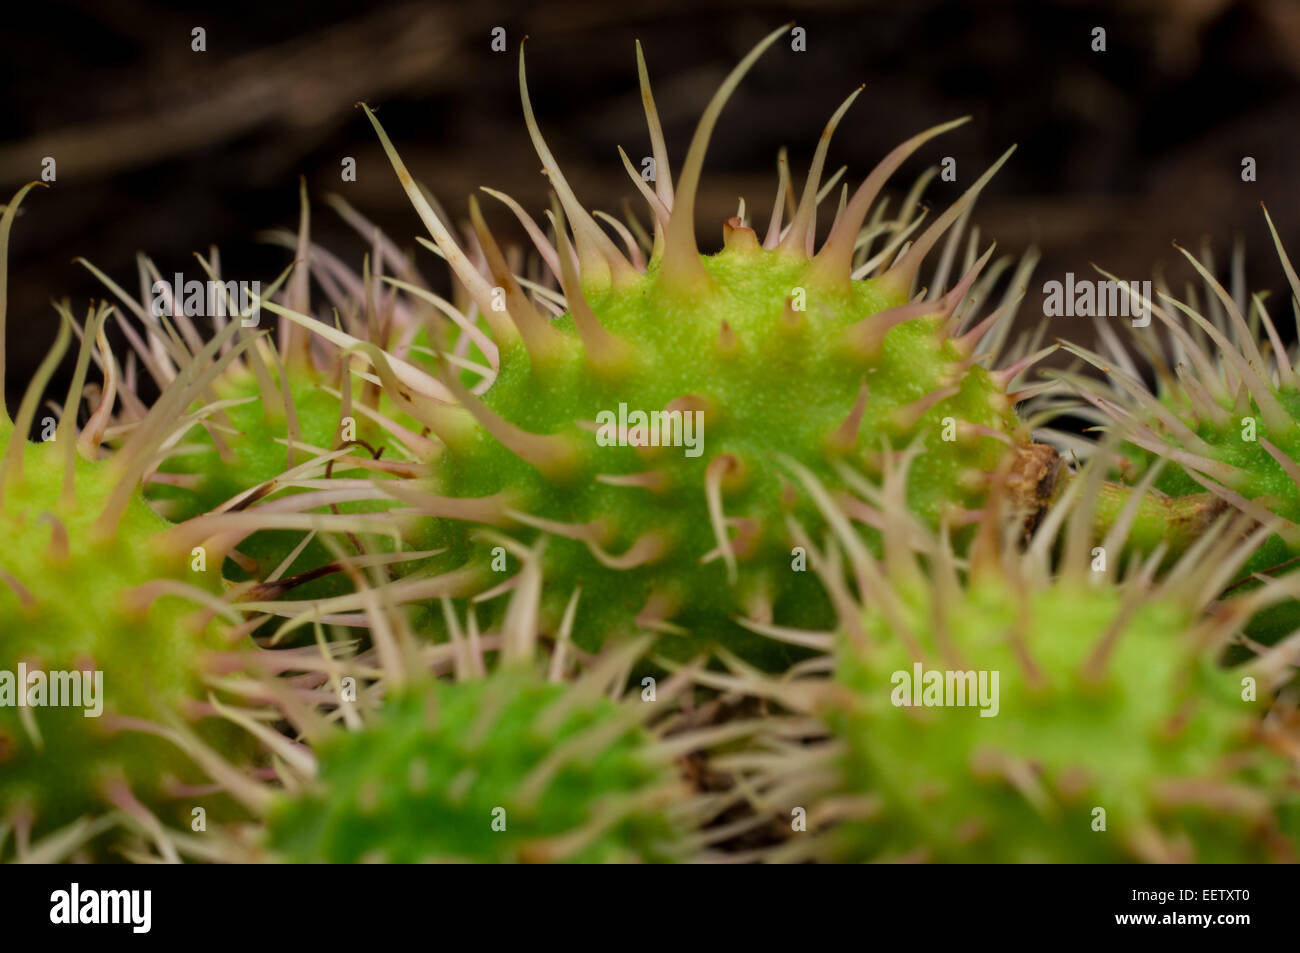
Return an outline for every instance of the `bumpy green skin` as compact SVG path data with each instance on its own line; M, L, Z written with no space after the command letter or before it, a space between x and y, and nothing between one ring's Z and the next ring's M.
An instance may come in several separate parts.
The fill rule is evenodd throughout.
M20 660L31 670L70 671L87 662L103 673L104 715L99 719L85 717L81 708L30 707L44 745L36 748L22 724L18 707L0 707L0 818L17 809L34 812L34 837L105 806L101 783L120 775L138 798L174 823L188 822L190 806L163 799L158 788L165 775L192 782L205 780L179 748L152 735L133 731L103 732L103 721L111 712L164 724L186 715L186 702L207 697L197 675L202 652L227 647L212 627L197 631L187 622L198 606L177 596L163 596L139 613L123 599L128 591L156 579L174 579L215 590L217 575L190 572L189 558L163 559L152 543L167 526L136 493L132 497L114 538L97 546L87 534L114 485L108 466L76 459L76 505L66 507L60 502L65 457L58 441L24 446L22 482L11 480L4 490L0 526L5 541L0 564L30 595L35 605L27 609L10 586L0 584L0 670L16 674ZM216 726L202 735L236 762L251 748L232 726ZM66 529L70 546L67 562L56 562L50 549L51 529L44 513L56 515ZM0 420L0 447L14 439L10 422Z
M619 555L649 529L668 533L671 547L658 562L628 571L601 566L583 542L555 536L545 549L546 604L553 622L576 585L583 589L575 640L593 649L610 633L628 629L653 592L677 607L670 621L694 632L696 637L661 639L662 651L686 656L716 640L770 670L788 665L795 656L789 647L744 631L730 620L746 613L753 595L767 593L780 623L816 626L834 622L820 588L808 573L794 572L782 490L795 478L777 462L778 453L797 459L832 490L840 488L827 438L849 417L864 379L871 391L854 446L842 456L859 469L868 469L884 442L897 449L919 439L926 462L912 471L908 505L932 525L947 505L979 507L982 493L961 479L994 468L1006 446L986 437L967 442L941 440L942 420L948 416L1012 435L1019 427L1010 402L985 368L956 369L961 356L938 316L914 319L890 330L877 356L862 358L845 349L841 332L855 323L904 302L873 281L853 282L847 292L831 291L812 282L807 259L762 249L756 243L731 242L721 253L701 258L716 287L714 293L682 301L659 283L657 261L630 287L584 290L602 327L627 342L637 359L632 369L611 377L592 371L567 313L553 323L568 334L566 355L552 367L536 371L521 348L503 349L500 376L485 395L485 403L507 421L534 433L571 435L583 451L582 467L568 482L546 478L482 430L469 447L455 447L435 464L434 490L450 497L480 497L508 489L516 493L516 510L576 525L603 518L614 530L605 550ZM575 421L594 422L601 411L655 411L686 395L702 396L716 412L705 415L702 456L690 459L681 448L599 447L594 432L576 428ZM718 547L706 505L705 468L721 453L741 461L744 485L724 489L724 514L754 520L762 530L757 551L740 560L737 585L730 585L723 559L700 565L701 557ZM962 388L909 427L890 427L892 412L956 380ZM668 476L667 492L597 483L595 474L634 474L652 470ZM781 317L796 287L808 295L802 329L790 330ZM805 498L794 512L815 535L824 523ZM464 545L462 558L487 566L490 544ZM721 353L718 335L725 320L739 344L736 353Z
M1255 703L1243 702L1241 679L1187 646L1186 635L1195 620L1179 604L1161 598L1141 605L1126 622L1102 680L1094 684L1081 677L1087 659L1118 617L1121 600L1116 589L1059 583L1029 592L1024 615L1004 582L976 586L948 608L947 629L966 669L998 671L1000 711L993 717L980 717L978 707L895 708L893 672L913 672L913 659L878 611L863 616L873 647L861 655L843 646L837 680L846 691L827 715L843 744L844 791L879 796L882 809L872 820L844 822L832 838L835 859L851 862L913 853L937 862L1121 862L1136 859L1131 846L1148 824L1174 845L1190 844L1199 862L1255 862L1270 858L1264 839L1296 804L1268 803L1268 792L1278 790L1285 766L1258 749L1254 769L1224 767L1230 757L1246 750L1257 714ZM1264 806L1250 819L1185 806L1169 810L1158 804L1157 787L1162 780L1210 779L1251 785ZM991 751L1025 763L1045 802L1041 813L1001 772L979 773L982 753ZM918 587L907 600L910 627L930 657L924 670L942 669L928 602L935 593ZM1028 682L1009 634L1018 627L1047 688L1036 692ZM1094 831L1094 808L1105 808L1106 831ZM1188 720L1170 729L1179 712Z
M269 844L289 862L513 862L547 859L530 853L542 840L569 833L592 820L603 805L658 789L671 779L642 758L645 737L639 728L624 730L598 750L565 763L531 806L520 801L520 784L559 746L617 716L614 704L603 697L574 706L551 731L542 732L539 720L572 689L544 682L528 671L505 668L485 680L455 684L442 682L390 699L379 719L358 732L342 732L319 746L321 791L281 801L268 818ZM676 857L672 827L658 808L646 805L630 813L572 854L554 859L577 862L669 861ZM492 827L504 807L504 831Z

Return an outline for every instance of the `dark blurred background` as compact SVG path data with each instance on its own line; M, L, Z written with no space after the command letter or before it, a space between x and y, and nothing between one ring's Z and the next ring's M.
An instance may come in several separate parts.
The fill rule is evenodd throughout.
M530 89L543 131L583 204L618 214L624 198L644 212L616 154L620 143L635 160L650 152L635 79L634 38L643 43L676 172L699 113L725 74L762 34L791 18L808 31L806 53L779 42L759 63L724 111L710 151L698 217L702 249L717 248L721 224L742 194L764 228L775 188L776 149L786 144L799 182L827 116L859 82L868 86L836 134L827 171L847 163L853 186L893 144L935 123L969 113L975 121L925 147L892 184L900 194L923 166L955 156L960 180L931 186L930 204L948 203L1011 142L1021 147L982 197L975 221L1008 252L1036 243L1044 253L1021 318L1039 319L1041 282L1099 263L1128 279L1146 278L1157 265L1182 278L1171 239L1196 247L1208 235L1222 264L1236 236L1246 239L1249 285L1281 292L1286 286L1258 207L1267 203L1294 256L1300 260L1300 3L1295 0L1026 0L778 3L761 0L672 0L638 5L599 0L569 0L514 6L492 1L355 4L326 0L296 6L243 0L192 8L143 0L74 0L38 4L21 19L6 11L0 79L0 187L6 195L40 174L43 156L57 159L57 183L29 195L13 231L10 267L8 403L11 409L56 329L50 298L71 297L79 315L104 289L71 258L82 255L134 290L136 251L150 253L163 273L201 277L190 253L218 245L227 278L268 280L290 260L286 251L256 242L258 230L297 223L297 176L304 175L313 199L313 236L359 267L364 245L319 199L336 190L406 247L422 230L355 101L371 102L411 168L458 218L479 184L508 190L537 216L546 205L546 184L524 128L517 89L517 45L527 33ZM502 206L487 202L488 219L505 237L523 236ZM1258 160L1258 182L1241 181L1242 157ZM339 181L344 156L357 159L357 182ZM421 251L424 274L445 285L441 267ZM491 30L505 28L509 52L491 51ZM191 51L192 28L205 28L207 52ZM1107 52L1092 52L1092 29L1106 29ZM1271 309L1289 330L1287 308Z

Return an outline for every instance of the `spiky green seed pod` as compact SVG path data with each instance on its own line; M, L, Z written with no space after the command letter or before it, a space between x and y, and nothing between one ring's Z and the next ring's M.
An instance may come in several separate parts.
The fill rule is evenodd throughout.
M1115 334L1105 330L1106 356L1071 344L1069 350L1105 372L1104 380L1066 375L1089 406L1080 411L1123 438L1121 467L1128 479L1147 474L1158 460L1163 468L1152 476L1154 487L1166 497L1157 504L1166 514L1165 526L1188 523L1199 531L1212 521L1203 517L1231 507L1277 529L1244 568L1245 575L1285 564L1300 551L1300 379L1260 294L1249 297L1238 278L1231 293L1216 279L1207 249L1202 261L1180 247L1204 281L1205 303L1189 295L1182 301L1160 285L1157 301L1148 303L1157 325L1129 330L1135 348L1125 349ZM1292 293L1291 307L1300 309L1300 282L1266 211L1265 216ZM1129 352L1148 355L1158 384L1154 394L1147 390L1141 369Z
M503 669L488 678L456 684L441 683L387 700L379 717L357 732L341 732L318 747L320 789L281 803L269 819L271 847L289 862L421 862L666 861L674 858L673 830L661 808L673 789L672 775L644 758L646 738L607 697L576 700L574 687L546 682L527 671Z
M226 320L240 322L235 334L243 352L232 357L224 351L220 371L190 409L189 426L174 436L157 468L147 475L146 494L156 510L178 523L206 513L243 511L252 504L345 516L381 512L394 506L394 501L366 478L424 473L420 460L434 445L408 427L417 426L385 396L378 380L355 383L346 356L311 351L307 334L290 324L281 329L281 349L273 348L261 326L260 297L279 297L289 306L309 310L308 268L312 269L348 328L374 327L367 335L402 356L412 343L409 330L418 325L415 297L375 288L383 274L353 274L310 240L305 188L299 235L275 233L274 238L296 250L302 259L254 299L255 307L241 314L229 284L222 283L216 253L202 265L214 286L222 288L228 299L200 301L199 291L173 292L147 257L140 256L140 275L156 279L137 300L89 262L81 262L113 292L138 323L122 322L136 356L160 388L169 387L203 341L196 323L208 308L219 308L218 330ZM269 528L251 533L227 551L226 574L235 581L273 578L277 594L293 591L297 598L327 598L352 591L327 546L293 528ZM412 281L418 281L389 245L382 245L378 268L387 263ZM376 555L391 554L395 547L382 536L370 541ZM334 200L344 217L361 227L369 225L341 201ZM422 285L407 283L415 292L434 298ZM394 572L404 571L407 560L393 560ZM132 420L124 414L118 429L127 430ZM285 497L306 495L296 504Z
M708 140L725 100L779 30L760 43L727 78L702 117L674 191L643 63L641 75L657 170L655 192L634 175L656 219L648 264L633 241L626 257L572 193L535 123L520 61L520 84L528 130L557 194L553 244L513 201L492 191L520 217L560 293L517 279L471 199L478 265L455 241L367 109L404 189L492 335L473 342L492 367L483 396L471 393L451 355L474 324L472 311L432 344L442 361L431 377L407 366L391 395L440 440L429 481L402 494L427 515L463 523L450 557L459 560L456 597L501 590L513 569L490 542L475 541L476 530L494 526L525 540L547 534L545 627L554 627L572 594L582 589L578 642L590 650L611 634L645 628L689 637L662 646L668 654L693 654L700 644L717 641L770 668L790 663L792 651L752 632L754 625L825 623L830 611L787 530L787 515L812 518L774 462L776 453L789 453L837 493L847 487L840 469L872 469L886 448L922 445L929 451L911 484L907 504L930 525L975 519L994 471L1010 469L1029 442L1006 386L1041 353L996 372L976 347L996 319L976 320L971 302L984 300L997 271L976 283L991 253L967 252L964 275L951 291L913 292L922 259L968 208L1005 156L906 250L898 251L919 219L861 229L889 174L923 143L958 123L927 129L894 150L841 207L822 247L813 245L818 189L831 134L856 94L849 97L828 123L792 223L783 230L784 178L765 241L739 215L724 225L724 248L702 256L695 243L694 202ZM282 306L267 307L341 347L356 347L357 338ZM859 250L883 229L887 248L860 265Z
M266 810L270 857L293 862L549 862L663 862L684 858L685 842L674 812L686 794L648 726L690 682L681 677L619 701L629 668L646 649L645 637L597 656L573 681L565 681L573 616L571 611L544 671L536 657L540 564L535 553L522 553L527 578L512 595L505 627L479 631L471 611L466 620L469 636L447 602L452 642L432 647L412 635L406 612L387 599L392 587L361 582L376 650L349 662L339 657L331 678L342 688L341 672L359 672L351 694L340 692L338 717L310 719L301 726L312 742L311 756L286 751L288 792L271 794ZM430 679L429 670L452 675L451 681Z
M0 445L20 449L3 491L1 524L7 542L0 566L6 586L0 590L0 818L15 824L32 824L42 834L98 809L128 789L147 804L159 804L165 779L196 781L194 765L168 741L132 732L111 733L110 724L118 717L145 719L166 727L174 719L188 720L204 693L199 678L201 653L224 647L212 627L193 623L202 606L186 597L188 559L163 558L152 544L166 526L137 493L128 503L111 536L95 540L96 522L118 476L108 467L79 460L74 465L76 487L71 499L61 499L65 457L57 443L24 445L12 438L12 424L0 423ZM55 682L68 676L82 683L76 692ZM20 664L29 672L30 685L16 685ZM22 692L35 707L18 708ZM78 700L77 706L51 707L61 701Z
M216 813L232 808L224 798L176 800L180 786L208 780L185 749L200 751L213 744L240 763L251 749L208 720L208 663L239 642L238 617L219 602L219 577L195 563L202 557L166 538L169 525L148 507L139 485L180 410L192 400L198 385L188 372L135 427L120 451L103 460L100 442L114 405L114 358L101 331L109 310L92 310L82 331L82 344L64 411L44 443L26 440L46 385L68 346L74 321L62 305L59 337L31 382L14 421L0 408L0 532L6 541L0 556L0 790L0 853L14 847L20 858L54 860L124 820L150 830L160 816L185 823L195 802ZM82 432L76 425L81 392L96 345L108 381ZM6 209L0 225L0 263L6 258L9 227L25 188ZM0 367L4 362L5 275L0 275ZM196 362L204 368L221 343L218 339ZM93 822L84 818L114 807L118 810Z
M830 731L827 745L790 749L778 720L762 728L785 758L731 757L770 811L779 795L786 810L805 809L806 827L796 827L772 859L818 858L851 861L914 859L941 862L1295 861L1299 846L1283 829L1299 805L1294 704L1273 695L1288 675L1286 654L1275 653L1244 669L1223 669L1217 662L1250 611L1206 612L1215 595L1253 550L1263 530L1243 541L1235 531L1206 535L1159 584L1152 581L1160 553L1120 576L1118 550L1090 549L1099 469L1089 477L1066 492L1080 495L1055 573L1050 556L1066 507L1053 511L1025 553L999 543L996 522L984 525L964 579L946 539L926 540L886 512L886 557L881 563L847 539L843 543L858 593L850 594L837 571L825 574L847 608L833 647L837 662L831 685L804 680L771 685L771 694L799 708L818 711ZM1254 599L1256 607L1287 596L1296 587L1277 584Z

